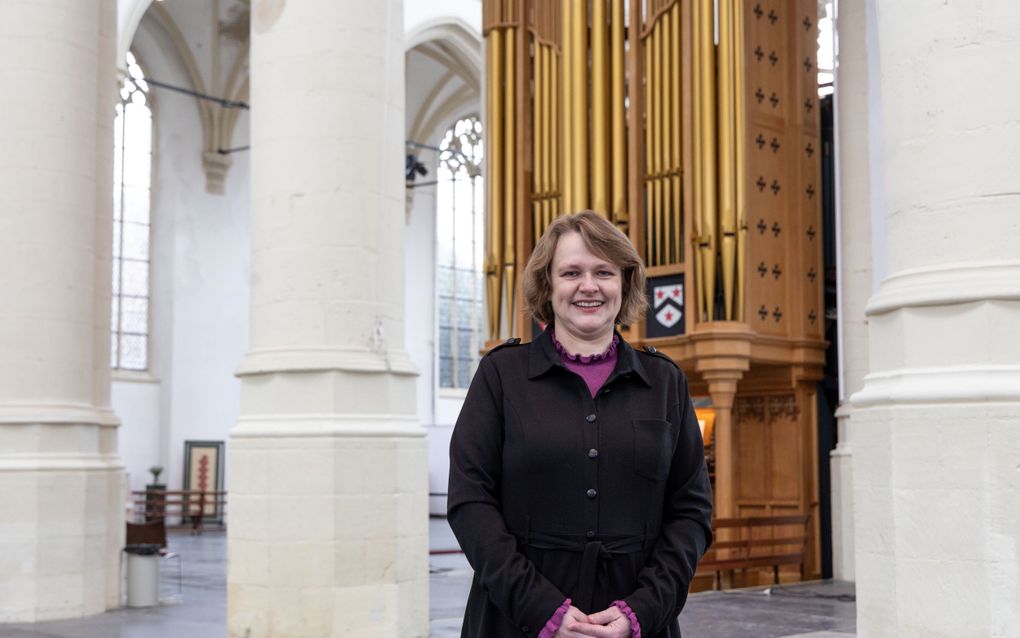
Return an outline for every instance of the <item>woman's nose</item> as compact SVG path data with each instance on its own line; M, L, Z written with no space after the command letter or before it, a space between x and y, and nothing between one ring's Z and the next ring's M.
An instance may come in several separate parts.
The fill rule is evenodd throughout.
M598 286L593 275L589 274L583 274L581 280L581 289L586 291L593 290L597 290Z

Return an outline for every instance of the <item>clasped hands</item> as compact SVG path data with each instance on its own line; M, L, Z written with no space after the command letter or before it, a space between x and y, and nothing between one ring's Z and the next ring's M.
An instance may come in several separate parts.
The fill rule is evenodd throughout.
M605 610L589 615L585 614L571 604L567 610L560 626L553 638L584 638L588 637L603 638L631 638L631 621L617 606L611 605Z

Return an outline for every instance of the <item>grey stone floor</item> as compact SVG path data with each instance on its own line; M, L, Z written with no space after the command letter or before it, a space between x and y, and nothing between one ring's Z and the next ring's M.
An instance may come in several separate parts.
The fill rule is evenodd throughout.
M81 619L24 624L0 624L0 638L224 638L226 634L226 541L223 532L208 531L201 536L191 536L186 532L171 532L170 548L183 556L183 579L179 596L176 565L172 560L161 573L161 606L143 609L121 609ZM684 635L693 638L847 638L855 635L855 608L852 584L827 581L768 588L693 594L680 618ZM471 569L462 555L432 555L430 562L430 630L432 638L450 638L458 636L465 601L471 578ZM433 550L456 549L457 544L444 519L430 519L430 545Z

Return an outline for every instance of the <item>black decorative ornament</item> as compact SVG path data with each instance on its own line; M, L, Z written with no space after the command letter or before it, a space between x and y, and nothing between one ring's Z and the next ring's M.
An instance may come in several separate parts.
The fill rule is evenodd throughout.
M781 228L778 222L774 222L771 229L773 233L774 237L778 237L781 233Z
M773 266L772 273L774 277L777 281L780 277L782 273L782 269L781 269L779 264L778 263Z
M761 175L755 183L759 191L759 192L763 192L767 184L762 176Z
M777 139L778 138L773 137L770 143L771 148L774 153L778 152L779 148L780 148L780 144Z
M758 4L756 4L753 11L756 17L756 19L760 19L763 15L763 11L759 2Z
M763 305L758 309L758 314L761 320L764 321L767 317L769 313L768 312L767 308Z
M753 52L758 62L760 62L764 56L764 52L761 47L762 46L758 45Z
M768 271L768 269L764 261L761 261L757 269L757 270L761 278L765 277Z
M755 96L759 104L762 103L765 98L765 94L760 87L756 89Z
M768 228L766 223L764 219L760 218L758 223L756 227L758 228L760 234L763 235Z
M772 66L774 66L778 63L779 59L775 51L774 50L770 52L769 56L769 60Z
M806 196L807 194L808 199L813 199L815 192L814 188L812 184L809 184L805 191Z
M778 96L774 91L769 98L769 100L773 108L777 107L780 100Z
M814 237L815 239L816 232L812 224L807 230L807 235L809 239L813 241Z
M781 187L778 181L774 179L770 187L774 195L778 195L781 189Z
M806 145L805 150L806 154L809 158L813 156L814 150L813 146L810 142Z
M777 305L774 310L772 314L773 317L777 323L779 322L783 315L779 306Z
M759 150L763 148L766 142L764 137L760 132L755 139L755 142Z
M809 270L807 274L809 281L813 283L817 277L817 273L815 267L812 266Z
M815 324L817 319L817 314L815 310L811 309L808 315L809 322L812 324Z
M770 21L770 23L774 25L778 20L778 16L774 10L770 10L768 14L768 17Z

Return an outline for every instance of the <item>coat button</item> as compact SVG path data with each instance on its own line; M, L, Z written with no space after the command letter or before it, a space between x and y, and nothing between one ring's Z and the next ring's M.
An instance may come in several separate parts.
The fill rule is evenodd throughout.
M597 491L594 489L591 489L587 490L586 495L589 499L594 499L597 495Z
M598 450L593 448L589 450L587 454L589 458L594 459L598 457Z
M521 631L526 634L530 633L530 627L526 625L524 625L521 627Z
M594 414L590 414L585 417L585 419L588 423L592 423L596 420L597 416Z
M653 346L646 346L645 349L648 353L653 354L657 352L656 348Z
M586 537L590 539L595 537L595 532L590 530L586 532Z

